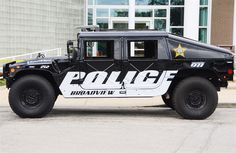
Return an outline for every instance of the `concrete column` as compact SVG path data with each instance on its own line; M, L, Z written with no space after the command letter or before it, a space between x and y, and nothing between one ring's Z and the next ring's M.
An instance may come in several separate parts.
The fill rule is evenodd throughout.
M198 40L199 24L199 0L185 0L184 21L184 36L188 38L195 39L193 40Z
M129 29L135 29L135 0L129 0Z

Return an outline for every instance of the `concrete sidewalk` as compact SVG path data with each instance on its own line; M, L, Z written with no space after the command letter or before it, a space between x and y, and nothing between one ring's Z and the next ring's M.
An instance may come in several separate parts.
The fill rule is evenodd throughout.
M162 105L164 104L160 96L152 98L90 98L76 99L78 98L70 99L72 98L67 99L62 96L59 96L55 105L56 106L102 106L102 107L106 106L108 107L113 106L117 107L142 106L149 106ZM222 89L219 93L218 91L219 98L219 102L220 106L223 105L228 106L230 107L232 105L236 106L236 82L229 82L229 85L227 89L226 88L222 88ZM3 86L1 87L0 88L0 98L1 96L0 102L0 106L8 106L8 90Z

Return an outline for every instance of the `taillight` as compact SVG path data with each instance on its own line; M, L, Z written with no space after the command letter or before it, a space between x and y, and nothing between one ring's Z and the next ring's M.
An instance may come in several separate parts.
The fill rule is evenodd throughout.
M228 69L227 73L230 75L232 75L233 74L233 70L232 69Z

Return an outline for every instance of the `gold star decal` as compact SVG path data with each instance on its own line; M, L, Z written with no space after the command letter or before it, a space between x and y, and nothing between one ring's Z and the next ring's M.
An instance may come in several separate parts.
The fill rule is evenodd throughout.
M179 44L178 47L173 49L174 50L176 54L175 53L175 58L179 56L185 57L185 50L187 50L180 45L182 44Z

